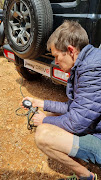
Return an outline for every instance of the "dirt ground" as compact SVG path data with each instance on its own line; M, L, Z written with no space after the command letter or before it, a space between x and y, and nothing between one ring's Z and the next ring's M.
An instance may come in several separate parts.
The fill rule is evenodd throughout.
M64 178L68 175L72 174L73 172L62 164L50 159L39 150L36 146L34 139L35 132L30 132L27 128L27 121L26 117L18 116L15 114L15 110L19 107L19 105L22 100L22 96L20 92L20 88L22 79L17 72L13 63L7 61L1 54L0 59L0 180L56 180L59 178ZM50 80L42 76L39 80L31 82L24 80L22 87L22 91L25 96L32 96L36 98L43 99L48 99L60 101L64 101L67 100L65 93L65 87L58 85L53 84ZM98 174L98 179L101 180L101 170L96 166L90 164L84 163L88 168Z

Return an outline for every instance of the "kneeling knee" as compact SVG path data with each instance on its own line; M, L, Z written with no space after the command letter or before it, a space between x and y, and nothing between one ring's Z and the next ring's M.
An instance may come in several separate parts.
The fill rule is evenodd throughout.
M35 136L35 140L36 144L38 147L38 148L43 149L41 148L47 144L47 138L49 131L49 125L47 124L41 124L43 125L39 125L36 130Z

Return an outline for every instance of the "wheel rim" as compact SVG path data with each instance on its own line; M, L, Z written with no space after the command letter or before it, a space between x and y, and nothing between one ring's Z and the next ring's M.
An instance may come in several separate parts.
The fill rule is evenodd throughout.
M9 21L9 30L10 36L14 43L19 46L22 47L26 45L30 40L31 34L31 18L30 11L26 3L22 1L18 1L14 3L13 3L10 10Z

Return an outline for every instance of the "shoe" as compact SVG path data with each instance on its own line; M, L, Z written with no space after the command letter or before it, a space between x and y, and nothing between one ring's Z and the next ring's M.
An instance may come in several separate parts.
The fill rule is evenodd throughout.
M65 179L57 179L60 180L78 180L77 176L74 174L71 176L69 176ZM95 175L94 180L97 180L97 174L93 174Z
M60 180L78 180L77 176L74 174L71 176L67 176L67 178L65 179L57 179ZM95 178L95 180L96 180L96 179Z

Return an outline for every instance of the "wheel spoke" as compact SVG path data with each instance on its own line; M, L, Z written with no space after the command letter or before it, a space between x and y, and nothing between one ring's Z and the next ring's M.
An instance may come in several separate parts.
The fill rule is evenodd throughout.
M17 27L18 26L19 28L19 23L13 23L13 21L9 21L9 23L13 29L15 25Z
M17 9L17 6L15 2L14 4L14 11L18 10Z
M30 38L30 34L26 31L25 32L25 36L27 39L28 40Z
M20 39L23 46L24 44L25 46L26 42L23 36L22 35Z
M20 12L11 10L10 12L10 16L11 16L17 19L18 17L22 17L22 16Z
M18 43L17 42L17 37L12 36L14 37L12 38L14 42Z
M20 17L22 17L21 13L17 11L16 10L13 14L14 19L15 18Z
M20 2L20 12L24 11L23 10L23 4L24 3Z
M26 35L24 31L23 32L21 31L18 36L17 39L17 43L19 43L23 45L25 45L27 41L27 39Z
M26 23L25 27L26 29L30 29L31 27L31 23Z
M12 32L13 37L15 34L16 36L17 31L19 31L19 23L14 23L11 21L9 22Z
M14 11L12 10L10 10L10 16L12 17L14 13Z
M22 13L24 17L26 17L30 14L29 13L27 9L24 13L24 10Z
M16 42L19 44L20 43L21 45L21 35L17 35L19 36L16 38Z

